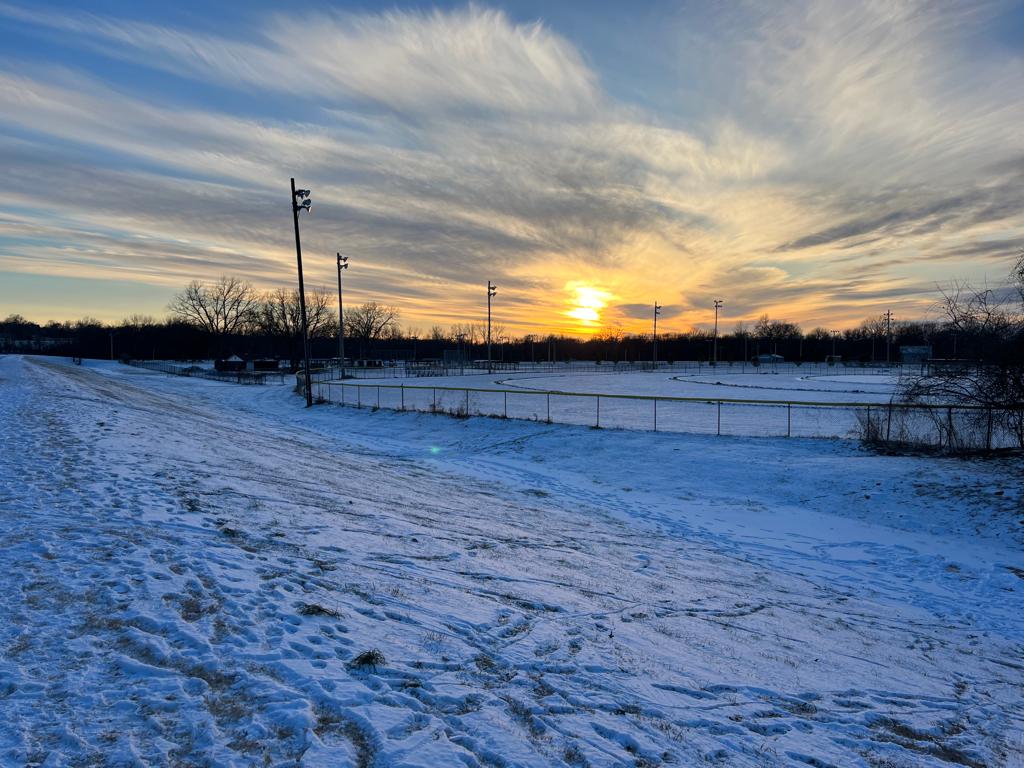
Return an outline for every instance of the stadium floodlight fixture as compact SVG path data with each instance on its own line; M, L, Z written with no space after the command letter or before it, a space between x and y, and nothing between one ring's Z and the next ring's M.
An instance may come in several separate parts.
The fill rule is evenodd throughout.
M488 279L487 288L487 355L488 373L494 372L491 360L492 354L491 331L491 300L496 294L496 285L492 284Z
M306 407L311 407L313 403L311 387L310 356L307 313L304 288L299 221L299 213L303 210L309 212L311 208L310 189L296 189L294 177L291 182L292 203L296 249L301 325L303 349L305 393L306 397Z
M348 268L349 256L343 256L340 252L336 252L337 260L337 267L339 314L339 362L342 378L345 376L345 346L344 342L345 338L343 295L342 292L342 271Z
M717 365L717 348L718 326L718 321L719 309L725 305L722 299L715 299L714 304L715 315L714 330L713 364Z

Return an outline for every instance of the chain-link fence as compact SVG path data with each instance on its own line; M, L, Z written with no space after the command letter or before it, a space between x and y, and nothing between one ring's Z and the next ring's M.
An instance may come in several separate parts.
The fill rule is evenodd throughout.
M212 370L195 365L177 364L159 361L149 361L127 360L126 364L131 366L178 376L199 378L239 384L260 385L271 383L284 383L290 380L290 374L278 371L222 371Z
M514 389L496 389L395 384L368 384L321 380L312 384L316 400L355 407L440 413L459 417L484 416L606 428L740 436L774 436L831 438L861 438L939 447L988 449L1023 445L1021 410L961 406L860 403L833 403L641 396Z
M314 361L312 376L321 381L343 379L392 379L478 375L489 373L545 374L632 373L650 371L684 374L776 374L789 373L809 375L821 374L854 373L861 375L896 375L904 368L898 364L840 362L831 363L819 362L721 362L714 364L704 361L691 361L659 362L656 367L651 361L626 361L541 363L523 362L516 363L494 362L490 371L486 363L475 361L462 364L438 361L398 361L393 364L374 366L347 365L343 370L335 364L318 367Z

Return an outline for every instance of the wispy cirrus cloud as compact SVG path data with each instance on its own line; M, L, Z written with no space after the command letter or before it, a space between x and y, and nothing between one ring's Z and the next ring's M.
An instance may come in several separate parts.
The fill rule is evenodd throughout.
M735 317L771 312L807 322L849 323L894 302L905 313L925 311L923 293L944 277L992 269L1002 246L1024 237L1024 221L1014 202L1024 196L1021 58L1010 52L977 50L999 6L902 6L796 2L777 7L706 5L693 11L680 35L678 79L694 94L701 67L717 71L699 114L657 113L614 98L602 88L600 51L584 51L541 21L518 21L488 8L348 14L321 11L249 18L228 36L148 22L0 5L0 14L25 31L125 62L124 70L154 71L233 93L231 110L210 96L183 97L180 89L152 91L69 62L0 63L0 156L13 182L0 200L10 224L0 228L0 268L47 272L73 252L73 269L86 276L122 275L169 286L191 278L236 271L269 286L291 280L289 214L282 190L289 175L315 190L316 208L304 231L310 254L346 251L354 256L354 298L377 298L405 306L410 320L423 324L475 311L479 283L498 279L513 328L567 329L565 284L589 284L622 298L604 310L604 320L636 327L653 297L679 310L669 324L706 322L710 298L725 294ZM310 256L311 281L330 284L330 261ZM52 191L42 212L29 191L41 184ZM713 34L715 45L686 45Z
M267 90L312 96L329 104L365 101L404 113L492 112L562 115L595 110L603 100L594 75L573 46L539 22L512 25L503 12L472 6L450 12L393 11L363 16L326 10L270 15L251 41L182 31L147 23L111 19L91 14L67 14L0 6L0 11L18 20L79 35L83 44L137 64L164 69L186 77L260 91Z

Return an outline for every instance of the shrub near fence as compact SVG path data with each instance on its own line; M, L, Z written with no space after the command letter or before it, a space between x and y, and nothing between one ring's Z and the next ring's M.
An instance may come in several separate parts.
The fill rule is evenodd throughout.
M865 442L881 447L932 447L951 453L966 453L1011 448L1024 448L1024 406L995 407L991 406L913 405L893 403L859 414L860 436Z
M497 389L320 381L313 384L315 399L350 406L441 413L462 417L485 416L608 428L738 436L778 436L832 438L876 437L881 441L959 449L970 446L980 449L1018 446L1014 430L1004 427L1006 413L970 407L889 405L874 403L832 403L667 397Z

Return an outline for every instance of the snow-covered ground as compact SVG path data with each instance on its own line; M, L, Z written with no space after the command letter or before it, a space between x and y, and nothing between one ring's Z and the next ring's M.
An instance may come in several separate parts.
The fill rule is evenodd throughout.
M727 368L709 369L706 365L699 369L681 370L669 368L645 371L613 372L575 372L570 368L556 373L527 371L482 373L448 376L407 378L399 382L393 378L361 379L354 384L398 386L401 382L411 387L440 387L530 390L652 397L762 400L776 402L792 401L822 403L887 403L899 384L899 374L879 369L875 372L851 372L844 368L827 369L820 366L765 368L747 367L744 373Z
M538 423L321 407L308 410L284 385L253 388L171 377L118 365L0 357L0 765L62 765L649 766L653 765L1012 766L1024 765L1024 475L1019 457L990 461L874 456L847 441L760 439L598 430ZM377 649L376 664L357 664L361 653Z
M749 436L851 437L859 432L859 421L870 407L888 405L899 382L899 375L884 372L852 373L822 366L765 368L747 368L747 373L704 367L700 370L665 369L621 373L565 372L499 372L459 376L425 377L398 381L392 379L316 382L315 395L330 402L396 409L476 414L610 428ZM935 426L921 413L910 416L927 435Z

